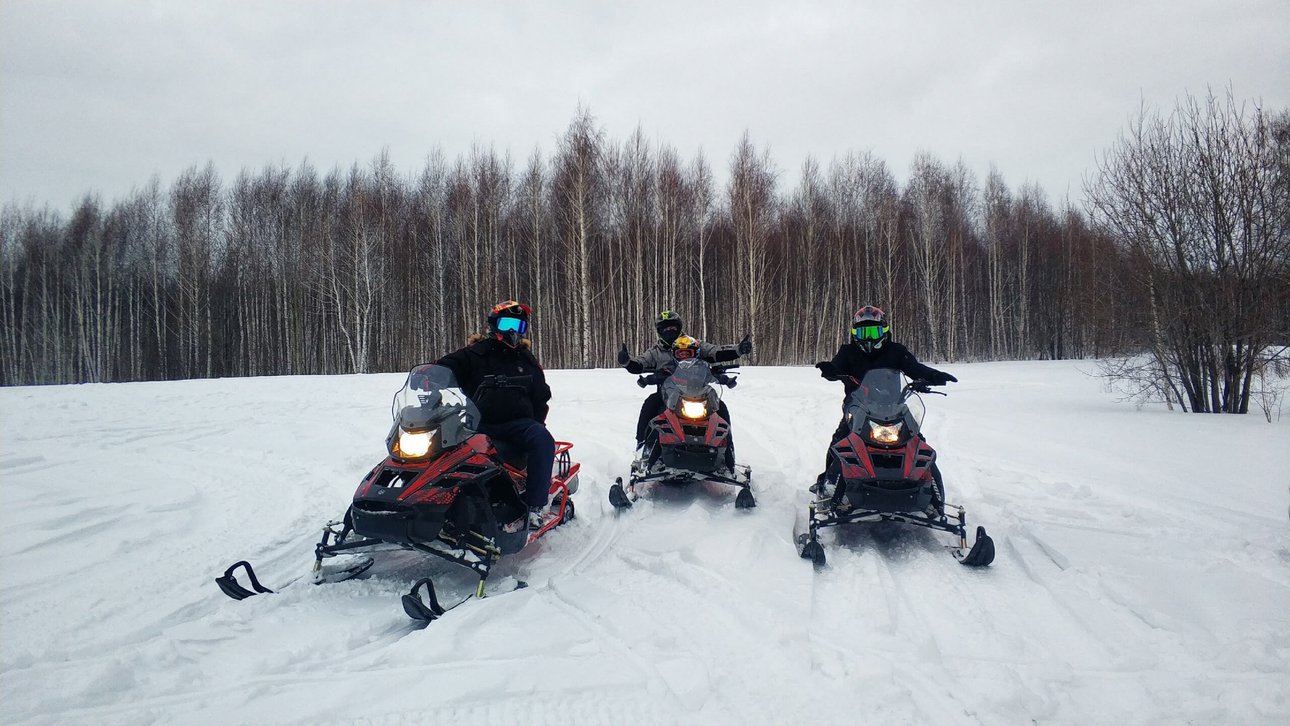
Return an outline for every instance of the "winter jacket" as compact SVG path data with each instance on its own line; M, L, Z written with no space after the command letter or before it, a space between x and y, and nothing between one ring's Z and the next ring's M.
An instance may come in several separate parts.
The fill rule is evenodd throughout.
M495 338L485 338L439 359L437 364L452 370L462 390L475 404L480 412L482 423L503 423L518 419L529 418L544 422L548 413L551 393L542 369L526 343L516 348L511 348ZM493 386L481 386L482 379L492 375L502 375L510 377L529 376L528 382L517 387L500 388Z
M879 368L891 368L900 370L912 379L941 380L945 373L921 363L901 344L887 340L882 346L872 353L867 353L855 344L843 344L831 361L836 375L853 377L858 383L871 370ZM845 391L848 395L858 387L857 383L843 378Z
M636 357L631 359L624 367L631 373L635 374L654 371L674 363L671 346L660 341ZM728 362L737 359L739 355L734 345L719 346L711 343L699 342L698 351L698 357L712 363Z

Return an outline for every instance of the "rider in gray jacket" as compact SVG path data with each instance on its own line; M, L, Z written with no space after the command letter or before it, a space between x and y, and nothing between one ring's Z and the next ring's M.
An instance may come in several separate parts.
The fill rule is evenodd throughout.
M630 355L624 343L618 354L618 364L632 374L648 373L674 364L672 345L682 333L683 321L677 314L669 310L664 310L657 316L655 325L658 336L658 342L634 358ZM699 343L698 357L716 363L732 361L752 352L752 343L748 335L736 345L719 345L703 342ZM663 411L664 403L660 392L657 390L643 401L636 432L636 442L638 449L644 442L649 422Z

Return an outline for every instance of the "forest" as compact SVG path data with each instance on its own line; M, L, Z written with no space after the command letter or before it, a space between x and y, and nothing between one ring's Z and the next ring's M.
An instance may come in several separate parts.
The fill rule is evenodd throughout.
M1283 358L1290 335L1290 146L1287 117L1212 95L1187 99L1170 112L1146 111L1106 149L1085 185L1085 204L1051 200L1033 183L1011 188L996 169L980 180L966 165L919 153L902 183L884 160L865 150L842 153L825 164L809 158L789 177L746 132L724 162L681 155L638 129L625 139L610 139L589 109L579 109L550 152L518 158L483 145L453 159L434 149L415 173L399 172L387 153L345 169L271 165L222 180L211 165L192 167L167 185L157 178L110 204L88 193L69 212L12 203L0 211L0 383L11 385L397 371L461 347L496 301L513 297L534 307L532 338L539 361L551 368L610 366L620 342L638 350L652 342L652 320L662 308L680 313L691 335L722 344L752 333L755 364L805 364L831 355L842 341L853 309L867 302L888 311L896 338L930 361L1137 356L1145 367L1131 372L1156 394L1192 410L1245 412L1253 374Z

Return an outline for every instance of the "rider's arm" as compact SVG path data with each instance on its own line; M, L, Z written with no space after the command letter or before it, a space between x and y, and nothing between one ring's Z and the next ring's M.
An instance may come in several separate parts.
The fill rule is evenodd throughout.
M545 379L544 374L539 367L531 388L532 401L535 419L542 423L545 423L549 410L549 401L551 397L551 391Z
M736 360L739 356L735 345L725 345L719 346L714 344L703 342L699 342L699 357L700 357L710 362L717 363Z
M657 361L659 350L657 346L651 346L638 356L631 358L624 367L628 372L637 375L647 372L657 367L658 363Z
M945 383L949 378L948 374L919 362L913 354L906 349L902 349L899 368L910 378L914 380L924 380L936 383Z
M445 355L435 362L436 366L441 366L451 372L456 381L461 384L463 391L468 395L472 395L474 391L465 389L472 377L472 373L475 367L474 362L475 358L470 353L470 348L466 347L449 354Z

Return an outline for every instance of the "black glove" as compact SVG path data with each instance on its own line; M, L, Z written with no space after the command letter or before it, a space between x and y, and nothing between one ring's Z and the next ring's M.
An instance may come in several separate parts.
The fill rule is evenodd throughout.
M630 362L630 355L626 344L624 343L617 355L617 363L619 367L624 367Z
M957 378L950 374L942 371L937 371L933 377L929 381L935 385L945 385L949 382L957 382Z
M831 361L816 362L815 367L820 370L822 378L835 378L838 374L836 365Z
M638 361L633 360L629 360L624 366L629 373L636 374L642 373L644 369L642 364Z
M645 378L637 378L637 385L642 388L646 388L648 384Z
M740 356L745 356L751 353L753 349L753 346L750 338L750 334L746 334L742 340L737 345L737 351Z

